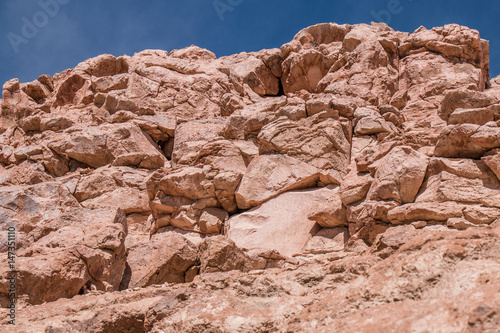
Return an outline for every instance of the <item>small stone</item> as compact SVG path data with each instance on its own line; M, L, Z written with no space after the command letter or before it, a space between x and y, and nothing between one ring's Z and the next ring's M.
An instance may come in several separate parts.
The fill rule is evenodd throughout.
M425 221L414 221L416 222L412 222L411 225L416 229L420 229L425 227L426 225L427 227L427 222Z

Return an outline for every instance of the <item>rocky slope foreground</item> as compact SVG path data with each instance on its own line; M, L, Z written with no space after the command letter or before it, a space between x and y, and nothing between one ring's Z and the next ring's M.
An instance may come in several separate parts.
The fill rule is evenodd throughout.
M129 57L98 56L52 77L44 75L29 84L11 80L3 85L0 131L0 223L2 236L0 274L1 331L8 331L9 296L8 229L16 228L16 332L498 332L500 317L500 83L489 79L488 41L481 40L478 32L455 24L429 30L421 27L412 34L394 31L384 24L360 25L319 24L305 29L280 48L216 58L212 52L194 46L170 52L149 49Z

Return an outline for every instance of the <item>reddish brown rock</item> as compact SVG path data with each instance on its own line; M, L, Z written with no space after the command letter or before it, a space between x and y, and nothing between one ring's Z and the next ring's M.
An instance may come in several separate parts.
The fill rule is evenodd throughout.
M232 216L227 223L227 236L236 243L238 247L249 249L278 250L282 255L289 256L299 252L318 228L316 222L308 218L318 206L334 194L332 189L323 189L288 192L271 199L261 205L241 214ZM277 209L277 207L288 207L285 209Z
M252 262L250 258L229 239L222 236L215 236L217 237L206 238L200 246L200 272L205 273L224 272L233 270L248 271L252 269Z
M341 199L340 190L338 187L329 186L327 188L332 190L331 195L327 198L325 202L319 205L308 217L308 218L317 222L321 227L326 228L333 228L341 226L347 226L346 212Z
M308 242L305 246L302 252L306 254L314 254L329 253L344 250L345 243L349 240L347 228L323 228L314 235Z
M482 125L465 124L461 125L451 125L444 128L440 135L434 152L436 156L450 157L480 158L488 151L500 147L500 131L498 127L491 127L487 125Z
M442 102L439 114L443 120L448 121L450 117L457 109L474 108L482 108L494 104L498 100L487 94L472 90L460 89L462 90L454 90L447 93L444 98Z
M16 225L18 246L16 260L19 265L19 280L18 291L19 295L26 295L29 303L38 304L64 297L71 297L79 293L84 288L94 288L107 291L118 290L125 267L126 255L124 244L127 231L124 211L110 208L92 210L81 208L65 186L57 183L44 183L28 187L3 187L0 196L0 212L4 219L5 233L8 225ZM8 266L4 265L1 274L2 304L6 304L8 291ZM2 252L6 252L8 248L2 248Z
M496 150L493 150L495 151L489 153L485 156L480 159L495 173L495 174L500 181L500 151Z
M247 171L243 177L239 186L235 194L238 207L242 209L247 209L258 205L283 192L303 188L314 187L319 178L318 169L292 157L277 155L261 155L253 160L249 165Z
M128 249L127 264L131 273L125 273L123 278L122 287L129 288L143 287L154 284L162 284L166 282L186 282L186 273L190 267L195 265L198 259L198 254L196 246L191 242L181 235L174 233L168 232L154 235L151 241L146 243L138 244Z
M494 116L492 110L489 108L480 108L476 109L456 109L450 116L448 120L448 124L459 124L466 123L482 125L494 120Z
M500 325L499 280L500 171L499 165L500 78L489 80L489 43L481 39L478 31L453 24L431 29L421 27L412 33L398 32L381 23L346 25L327 23L306 28L280 48L220 57L196 46L171 51L147 50L128 56L100 55L54 76L42 75L27 84L14 79L3 84L0 106L0 236L5 241L16 228L17 331L24 332L364 332L495 332ZM8 242L0 243L0 316L7 319L9 299ZM3 321L0 331L13 331Z
M261 131L258 137L259 145L259 154L265 154L276 153L289 155L312 165L323 171L324 176L328 175L330 179L325 178L325 185L333 183L339 184L346 173L350 155L349 150L350 143L349 136L345 134L343 124L339 121L331 118L321 119L321 113L313 117L294 122L282 117L264 126Z
M94 168L103 166L112 163L117 166L138 166L151 169L160 168L166 163L166 159L152 139L144 134L138 126L131 124L105 125L102 127L91 127L78 131L72 133L51 141L48 146L57 153L66 158L70 158L86 164Z
M428 158L408 147L403 146L392 149L390 153L381 161L376 173L368 194L368 198L372 200L393 200L403 203L409 203L413 202L417 194L424 179L428 164Z
M247 273L236 271L199 275L191 284L154 286L135 290L102 294L93 293L36 306L19 308L18 312L23 319L17 328L28 331L43 331L49 328L54 329L105 332L111 329L130 329L148 331L173 330L190 331L198 329L243 332L250 327L256 331L269 330L303 332L342 332L354 326L361 332L370 332L374 329L386 331L404 331L422 328L432 331L450 327L466 330L475 329L486 332L494 332L500 321L496 313L500 306L496 296L499 291L498 284L494 278L499 271L498 258L498 232L481 228L462 231L426 228L419 230L407 225L408 228L395 228L379 239L367 253L359 256L347 256L337 253L316 262L311 261L289 269L277 269ZM206 306L216 304L212 309Z
M362 174L364 173L359 174L355 171L351 171L342 182L340 189L340 196L343 204L346 205L352 204L365 198L370 188L373 181L373 177L368 173Z

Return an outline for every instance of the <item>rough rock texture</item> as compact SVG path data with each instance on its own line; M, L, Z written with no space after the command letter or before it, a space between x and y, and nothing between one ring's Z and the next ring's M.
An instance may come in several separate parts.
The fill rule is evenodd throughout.
M43 75L28 84L13 79L3 84L0 114L0 297L1 331L32 332L498 332L500 325L500 113L500 78L489 79L489 44L474 30L454 24L429 30L421 27L412 33L396 32L384 24L339 25L328 23L307 27L282 47L218 58L211 52L194 46L172 51L148 50L128 56L101 55L53 76ZM12 269L16 269L16 327L8 323ZM15 249L9 243L15 235Z

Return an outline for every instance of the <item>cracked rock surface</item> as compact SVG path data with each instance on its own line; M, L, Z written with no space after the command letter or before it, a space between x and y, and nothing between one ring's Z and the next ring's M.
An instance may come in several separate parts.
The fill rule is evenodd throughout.
M20 83L16 78L3 84L0 113L0 316L7 319L9 301L8 228L16 228L17 332L487 332L498 332L500 321L500 79L489 77L489 43L475 30L454 24L428 30L424 26L411 33L394 31L385 24L342 25L327 23L308 27L279 48L217 58L212 52L195 46L173 51L147 50L128 56L100 55L54 76L42 75L34 82ZM2 321L0 331L12 328Z

